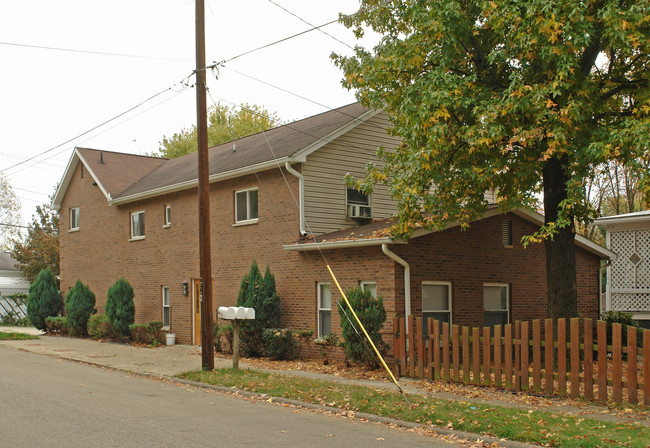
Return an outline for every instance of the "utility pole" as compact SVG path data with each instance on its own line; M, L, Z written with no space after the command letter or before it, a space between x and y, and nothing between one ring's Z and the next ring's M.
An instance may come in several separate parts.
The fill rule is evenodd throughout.
M196 20L195 30L196 34L196 76L197 110L198 160L198 188L199 210L199 247L201 286L201 326L202 370L214 370L214 341L212 303L212 285L210 225L209 168L207 122L206 86L204 0L195 0Z

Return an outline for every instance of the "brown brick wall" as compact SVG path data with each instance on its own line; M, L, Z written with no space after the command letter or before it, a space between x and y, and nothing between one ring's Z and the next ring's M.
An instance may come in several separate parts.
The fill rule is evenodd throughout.
M332 328L340 334L338 311L334 302L341 297L325 268L328 261L344 290L357 286L362 281L375 281L385 304L388 318L384 331L391 333L393 316L404 314L403 269L383 254L379 246L306 252L287 251L282 246L298 239L298 210L291 193L298 198L298 183L295 177L275 169L211 185L211 222L214 299L214 307L235 305L239 284L255 258L263 273L268 263L275 277L283 314L283 325L292 329L317 328L317 282L332 283ZM137 323L162 319L161 286L170 286L172 312L172 329L179 343L192 343L193 327L192 283L199 276L198 255L198 224L196 189L189 190L120 206L108 206L105 197L87 173L83 179L78 166L62 203L61 212L61 290L66 293L78 277L97 294L97 308L102 311L108 288L122 275L134 286ZM421 281L452 281L453 322L465 325L476 325L482 322L482 285L486 282L511 284L511 319L543 318L546 314L546 297L544 253L542 245L531 245L525 251L518 242L522 235L536 230L533 225L512 214L514 248L504 248L501 243L501 217L490 218L475 224L466 232L455 229L418 238L405 245L390 245L391 250L411 264L411 293L413 314L421 313ZM597 312L598 262L596 257L578 248L578 281L581 314L595 318ZM251 187L259 188L259 221L255 224L234 227L234 191ZM130 241L130 212L145 209L146 237L142 240ZM69 232L69 207L80 207L80 231ZM164 229L164 207L171 204L172 225ZM182 282L190 283L189 296L181 295Z

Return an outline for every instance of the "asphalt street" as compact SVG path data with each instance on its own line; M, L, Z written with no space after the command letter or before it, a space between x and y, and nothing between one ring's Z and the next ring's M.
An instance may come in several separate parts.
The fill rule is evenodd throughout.
M257 400L253 400L171 382L144 378L123 372L99 368L0 346L0 446L9 447L60 446L71 447L125 447L148 446L183 447L333 447L348 446L369 447L447 447L455 445L448 441L382 425Z

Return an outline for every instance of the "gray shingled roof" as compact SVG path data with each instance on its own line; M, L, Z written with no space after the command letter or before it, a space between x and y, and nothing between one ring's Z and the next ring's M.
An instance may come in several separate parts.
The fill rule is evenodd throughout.
M327 136L370 111L357 103L346 106L301 120L213 147L209 151L210 176L217 175L291 156L304 149L323 140ZM113 197L114 200L191 182L197 180L197 152L182 157L165 161L142 177L128 188Z

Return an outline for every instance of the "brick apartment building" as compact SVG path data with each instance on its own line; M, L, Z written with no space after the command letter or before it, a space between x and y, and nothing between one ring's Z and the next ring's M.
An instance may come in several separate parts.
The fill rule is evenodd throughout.
M408 314L432 317L467 326L546 317L546 275L543 245L521 247L520 236L536 231L543 218L534 212L515 210L503 215L493 206L465 232L452 226L441 232L418 231L407 241L393 241L387 236L394 207L386 187L379 185L369 197L348 189L343 179L347 173L362 178L368 160L379 164L375 154L378 147L395 148L400 140L387 134L388 115L354 104L210 148L210 183L214 307L234 305L241 280L255 259L262 270L268 265L275 276L283 314L283 325L292 329L314 329L318 335L341 331L336 304L339 294L326 268L328 263L344 289L361 286L382 295L389 318L383 331L392 332L391 316ZM199 344L200 333L197 195L197 153L170 160L76 147L52 204L60 210L61 290L67 292L79 278L97 295L97 309L103 309L108 288L123 275L135 288L136 322L164 321L180 343ZM577 251L579 311L584 316L597 317L600 261L612 253L578 236Z

